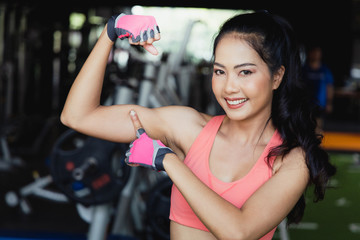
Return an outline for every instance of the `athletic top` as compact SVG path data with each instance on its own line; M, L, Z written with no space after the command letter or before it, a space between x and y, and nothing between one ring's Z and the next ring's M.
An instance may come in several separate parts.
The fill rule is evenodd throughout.
M266 161L267 156L272 147L278 146L282 143L282 139L276 130L271 139L265 148L262 154L249 172L245 176L238 180L233 182L224 182L215 177L211 172L209 166L209 157L215 138L225 116L225 115L213 117L202 130L191 147L184 161L184 162L193 172L198 178L219 195L240 209L247 199L262 185L272 177L272 170L268 165ZM197 217L188 204L175 185L172 188L171 198L170 219L180 224L205 231L209 231ZM267 240L272 238L276 228L274 229L260 239L262 240Z
M324 64L322 64L320 68L315 70L311 68L307 65L304 66L303 71L303 77L313 97L315 97L318 105L323 109L325 109L327 104L327 86L329 85L333 85L334 81L333 76L329 68Z

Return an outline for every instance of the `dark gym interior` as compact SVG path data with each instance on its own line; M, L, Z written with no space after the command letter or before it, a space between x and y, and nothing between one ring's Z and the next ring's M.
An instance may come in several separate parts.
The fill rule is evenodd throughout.
M323 52L323 60L331 70L334 80L333 110L324 119L324 147L329 153L332 161L338 168L338 174L331 183L333 187L322 203L313 204L310 197L303 222L286 230L286 238L279 231L273 239L309 239L325 240L360 239L360 76L360 0L314 1L307 0L301 1L171 1L156 0L146 1L116 1L112 0L92 1L69 0L59 1L39 1L1 0L0 5L0 136L1 142L0 157L0 239L90 239L91 231L99 231L91 222L95 212L106 206L108 219L106 239L168 239L167 218L168 210L157 204L160 200L153 200L150 193L153 186L144 184L143 189L137 189L138 194L133 198L140 203L127 210L129 214L137 215L122 225L121 232L110 228L117 223L119 192L123 185L117 183L114 188L105 190L106 205L102 199L81 200L83 205L61 193L65 190L54 183L51 177L51 162L54 158L54 146L59 143L59 138L70 131L60 123L59 117L71 85L95 42L99 26L104 26L108 18L120 12L131 12L135 6L143 7L147 11L166 9L182 9L185 20L190 9L243 10L266 10L290 20L304 49L319 45ZM209 111L208 78L209 60L184 54L182 68L188 71L190 65L197 65L190 70L199 81L190 84L192 89L185 104L192 106L203 112ZM133 67L114 70L115 66L110 64L105 77L103 101L113 92L118 83L112 79L116 70L118 79L143 78L144 66L134 60ZM166 176L140 171L139 174L162 186L158 188L165 207L168 202L170 184ZM108 164L107 168L117 168L119 181L126 181L130 177L125 165L115 166ZM108 143L100 143L117 150L114 154L117 159L123 159L124 146ZM154 230L151 221L158 221L163 228ZM152 211L163 211L155 220L151 220ZM172 23L176 28L186 24L186 20ZM171 55L164 45L164 57ZM71 25L81 21L80 27ZM130 54L125 50L119 53ZM84 136L78 136L81 142ZM32 190L38 185L40 189ZM104 156L111 159L115 156ZM212 39L208 38L209 46Z

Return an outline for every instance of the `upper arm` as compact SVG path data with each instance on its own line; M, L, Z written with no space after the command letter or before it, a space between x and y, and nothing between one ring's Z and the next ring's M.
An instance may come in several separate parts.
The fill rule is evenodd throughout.
M110 106L100 106L86 116L72 124L64 122L65 124L74 129L87 135L88 135L116 142L123 142L125 143L133 141L136 137L135 130L129 115L130 110L135 110L144 128L149 136L154 139L159 139L167 145L168 142L177 142L178 134L186 134L186 132L190 132L192 127L202 121L202 114L191 108L186 107L174 106L155 108L151 109L136 105L114 105Z
M246 231L250 236L259 238L273 229L285 218L295 205L303 193L308 184L309 175L302 150L298 149L294 149L284 158L280 168L273 177L262 186L246 201L241 210L246 220Z
M133 109L140 115L144 117L145 121L144 125L150 124L151 126L153 125L149 121L156 117L156 114L154 110L149 109L134 105L113 105L111 106L99 106L92 111L83 116L79 118L68 116L62 118L62 122L69 127L84 134L95 137L115 142L123 142L125 143L130 142L135 139L135 131L131 121L129 113Z

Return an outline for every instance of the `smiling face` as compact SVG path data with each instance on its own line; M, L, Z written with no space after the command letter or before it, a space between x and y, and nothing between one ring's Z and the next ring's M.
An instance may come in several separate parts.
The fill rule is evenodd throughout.
M233 33L229 33L222 38L215 49L214 72L213 70L212 85L213 91L217 100L224 110L229 118L235 120L244 120L258 118L267 120L270 116L273 90L277 88L281 82L283 74L283 67L274 75L271 74L267 65L258 54L239 34Z

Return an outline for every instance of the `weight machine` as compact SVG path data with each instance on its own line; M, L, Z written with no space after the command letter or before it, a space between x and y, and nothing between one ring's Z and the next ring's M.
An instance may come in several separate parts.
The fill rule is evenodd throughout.
M90 223L88 234L88 240L100 240L106 238L109 221L114 213L114 219L111 234L120 235L134 236L139 232L148 232L157 235L148 238L158 239L159 234L164 240L169 237L168 213L166 209L169 205L169 194L165 194L168 200L164 199L166 205L156 207L166 208L162 211L163 230L156 229L152 230L156 225L148 227L145 218L152 218L148 223L159 221L159 211L148 213L155 210L151 205L160 202L155 199L163 194L156 193L158 183L169 187L159 192L170 191L171 182L165 173L158 173L142 168L130 168L124 164L124 156L127 149L127 144L118 144L82 135L72 130L67 130L56 142L52 150L50 167L51 175L39 178L33 182L17 191L9 191L5 197L8 205L13 207L19 206L25 214L31 213L31 207L25 199L31 195L57 202L66 203L70 201L77 202L78 213L82 218ZM108 75L115 85L113 94L105 101L105 105L137 103L139 105L147 107L158 107L171 104L179 104L184 105L188 104L187 94L193 72L193 67L186 66L188 71L181 71L183 52L189 39L192 27L194 23L190 23L188 27L179 53L168 58L168 62L154 62L144 60L143 56L130 46L120 51L128 55L142 67L143 78L140 82L135 78L130 78L123 80L118 77L118 69ZM47 188L52 183L56 184L62 193ZM148 204L145 195L149 195L152 203ZM181 87L177 82L179 78L182 82ZM150 193L155 190L155 195Z

